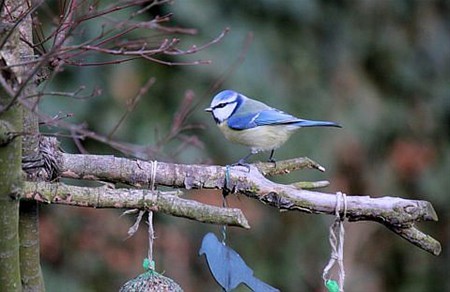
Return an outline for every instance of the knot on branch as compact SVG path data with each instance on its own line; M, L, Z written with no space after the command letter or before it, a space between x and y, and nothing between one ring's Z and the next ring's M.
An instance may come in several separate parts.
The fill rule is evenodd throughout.
M28 178L39 178L43 180L50 181L55 179L59 176L60 172L59 166L60 164L59 159L59 144L56 138L52 137L42 137L39 142L39 151L36 152L36 154L29 156L24 156L22 159L22 168L27 174Z

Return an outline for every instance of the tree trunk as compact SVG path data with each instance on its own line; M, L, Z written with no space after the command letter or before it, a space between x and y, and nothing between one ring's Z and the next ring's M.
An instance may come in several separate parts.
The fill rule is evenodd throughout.
M28 44L32 42L31 2L10 0L2 2L1 9L1 39L0 55L2 88L0 92L0 258L0 286L2 291L43 291L43 285L39 262L39 240L37 210L37 204L29 201L21 207L21 218L19 223L19 204L18 195L23 187L22 164L22 154L30 155L31 153L39 151L37 140L37 135L23 135L23 133L38 133L38 119L30 112L26 113L27 127L24 127L23 107L19 101L22 96L34 89L26 85L33 84L29 82L28 77L30 66L9 66L14 64L25 63L33 58L33 50ZM26 149L21 149L24 144Z

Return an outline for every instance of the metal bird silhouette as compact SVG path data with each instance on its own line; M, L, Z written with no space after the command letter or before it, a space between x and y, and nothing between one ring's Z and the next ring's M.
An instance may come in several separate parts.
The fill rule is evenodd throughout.
M235 251L219 241L217 237L212 233L207 233L203 238L201 247L199 251L199 255L205 254L209 268L213 276L220 286L226 291L230 291L236 288L239 284L243 283L249 288L254 291L261 292L274 292L279 290L265 283L257 278L253 274L253 270L249 268L239 254Z

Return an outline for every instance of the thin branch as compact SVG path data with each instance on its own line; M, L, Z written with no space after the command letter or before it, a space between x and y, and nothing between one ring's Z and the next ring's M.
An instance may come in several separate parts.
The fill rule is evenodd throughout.
M209 95L218 89L224 83L226 79L228 79L232 72L234 72L237 68L239 66L243 63L253 41L253 33L249 32L246 37L243 44L242 48L237 58L231 64L221 75L217 81L213 84L208 92L208 96Z
M301 169L316 169L322 172L325 172L325 168L316 162L306 157L295 158L286 160L278 161L275 163L257 162L253 165L265 176L271 176L285 174Z
M62 46L65 41L70 33L70 31L74 29L73 21L73 17L77 7L77 0L69 0L68 8L64 10L66 10L65 15L61 17L61 22L55 32L53 47L58 47Z
M169 52L165 52L165 54L170 55L180 55L193 54L203 50L219 42L227 35L230 30L230 28L226 27L218 36L209 42L198 47L194 45L190 49L186 50L182 50L178 49L172 52L168 51Z
M68 47L64 47L62 51L71 51L75 50L88 51L92 51L112 55L135 56L152 55L165 52L170 49L180 41L177 39L173 39L170 41L166 39L162 42L158 48L150 49L141 49L133 51L128 51L123 48L115 49L110 49L103 47L96 46L90 45L79 45Z
M111 139L110 137L101 135L89 130L85 124L73 124L63 120L59 116L51 117L38 112L36 113L39 117L41 123L49 127L53 127L66 130L68 133L58 132L56 135L55 133L45 134L46 135L72 138L77 139L82 139L89 138L105 144L129 156L133 156L145 160L153 159L162 157L173 160L174 156L177 154L177 150L167 154L162 153L162 146L170 142L174 139L179 139L186 145L201 147L202 143L194 137L181 135L183 131L200 128L199 126L186 124L186 114L191 106L194 96L189 90L185 95L183 102L174 117L172 127L168 133L158 140L157 145L136 145ZM22 102L23 105L28 108L28 104Z
M38 8L44 1L33 3L36 5L32 7L29 7L27 11L25 11L20 15L12 22L10 19L9 22L4 22L4 27L7 27L7 33L3 35L2 39L0 41L0 51L4 46L10 37L13 32L19 25L28 16L37 10ZM10 16L8 12L8 16L11 17L11 14ZM2 23L3 25L3 21L2 19Z
M164 61L156 58L151 57L147 55L141 55L141 57L147 60L164 65L171 66L185 66L200 65L204 65L211 64L211 61L209 60L199 60L195 61L179 62Z
M25 182L21 199L30 200L35 200L40 202L75 206L101 208L123 208L147 210L160 212L175 216L194 220L205 223L224 224L246 228L250 228L247 220L240 209L234 208L224 208L205 204L190 200L180 198L181 192L177 191L168 192L154 191L145 189L141 190L137 189L113 189L106 186L94 188L73 186L60 183L34 182Z
M203 102L205 97L208 97L220 87L223 83L231 74L233 72L237 69L237 67L243 63L250 47L253 40L253 33L248 33L238 56L230 65L220 76L206 92L197 102L186 115L189 116L193 113L195 109L197 109L200 103Z
M99 96L102 92L101 89L97 88L92 89L92 92L89 93L85 95L79 95L87 88L84 86L80 86L79 88L72 92L55 91L43 92L45 91L40 91L35 94L25 96L25 98L30 98L37 97L41 98L47 96L69 97L75 99L81 100L88 99Z
M414 226L403 228L384 224L395 233L416 246L429 252L436 256L440 254L442 249L440 243L430 236L424 233L415 227ZM433 220L436 221L438 220Z
M178 56L183 55L194 54L206 49L211 46L221 41L229 31L229 28L225 28L217 37L206 43L200 46L193 46L186 50L182 50L176 47L175 46L179 43L179 39L174 38L170 40L166 39L161 42L157 48L147 48L147 44L143 43L141 47L137 49L133 49L129 48L130 40L120 46L121 47L109 48L102 46L106 43L119 38L139 27L135 26L124 31L118 33L103 40L101 40L105 34L102 33L94 39L102 41L94 45L92 39L85 43L71 46L61 47L58 53L58 57L66 63L71 65L84 66L101 65L102 63L97 62L92 64L87 62L73 61L74 58L85 53L94 52L115 56L140 57L150 61L170 66L210 64L211 60L201 60L185 62L177 62L165 61L151 56L158 55ZM105 64L110 64L110 62L105 62ZM70 54L69 52L74 52Z
M109 61L93 62L81 62L69 60L64 61L66 65L81 67L93 67L98 66L113 65L120 64L134 60L140 58L139 56L136 56L132 57L120 59L117 59Z
M41 68L50 59L53 53L49 53L41 58L40 59L39 61L28 74L20 83L20 85L16 91L15 90L14 95L11 100L5 107L0 109L0 113L6 111L16 103L16 101L22 98L22 93L30 81L34 79L36 77L37 73ZM32 110L34 106L30 109Z
M126 112L125 112L114 127L107 136L110 140L114 134L121 125L135 108L143 95L145 95L155 82L156 79L152 77L148 80L144 86L140 88L137 94L132 98L127 106Z
M195 98L194 92L188 90L185 94L183 99L179 107L173 117L170 131L163 137L158 140L155 146L156 150L160 150L171 141L179 136L179 134L187 128L186 122L187 122L188 115L192 108L192 104Z
M132 7L137 6L139 6L149 2L149 0L132 0L130 1L123 1L124 4L120 5L116 3L113 4L103 10L99 11L94 9L90 11L92 13L88 13L77 19L76 21L81 23L88 20L97 18L101 16L105 16L105 15ZM167 1L155 1L160 3L158 3L158 4L166 2Z

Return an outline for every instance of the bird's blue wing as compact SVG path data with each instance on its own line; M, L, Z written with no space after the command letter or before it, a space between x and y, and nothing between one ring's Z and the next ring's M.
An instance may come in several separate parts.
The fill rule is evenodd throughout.
M255 120L255 122L258 126L267 125L287 124L294 123L295 123L301 120L291 115L275 109L269 109L271 110L267 110L261 111Z
M229 127L235 130L242 130L256 127L257 125L254 121L258 114L259 113L247 113L249 114L239 115L235 114L228 118L227 123Z
M237 114L231 116L228 120L228 126L233 129L238 130L243 130L265 125L273 125L288 124L295 123L301 121L301 120L293 116L278 110L274 109L269 109L261 111L255 113Z

